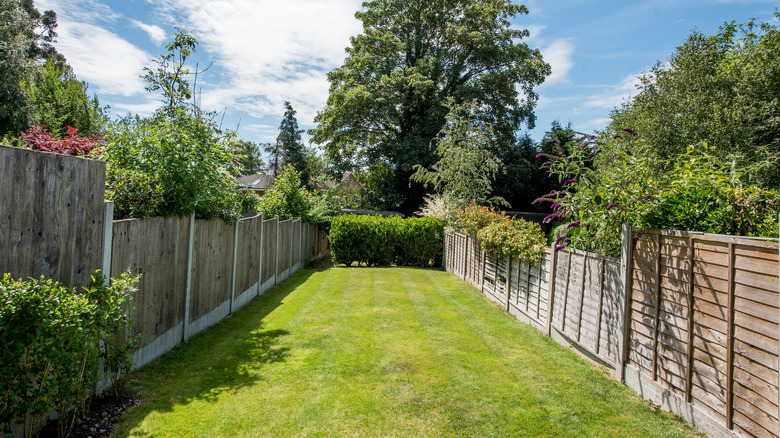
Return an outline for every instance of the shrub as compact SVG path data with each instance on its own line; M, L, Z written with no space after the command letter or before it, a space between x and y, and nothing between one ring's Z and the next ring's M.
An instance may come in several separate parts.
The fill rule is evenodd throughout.
M4 346L1 352L0 386L0 429L8 431L13 424L25 424L27 437L36 432L47 412L56 408L60 418L60 435L64 437L79 415L85 411L87 398L101 377L108 375L115 384L118 375L129 370L131 363L131 355L137 344L137 339L129 336L132 321L128 317L129 294L138 279L125 274L107 287L103 276L93 276L92 285L81 290L66 288L50 280L13 280L6 273L0 283L0 344Z
M478 232L477 236L483 247L489 253L501 257L515 256L530 264L537 263L543 255L546 247L546 240L539 224L528 222L522 219L508 219L489 224Z
M349 266L354 263L372 266L387 266L391 264L426 267L432 264L435 266L441 262L443 234L443 226L440 221L432 218L416 218L384 217L377 215L345 215L337 218L332 222L329 238L335 262Z
M469 205L457 215L460 227L465 234L471 237L477 238L478 231L490 224L507 220L505 212L494 209L496 208L477 205L473 199Z
M105 140L98 136L93 136L89 138L83 138L78 136L78 130L69 126L67 128L67 136L60 140L57 139L47 131L45 126L35 124L28 130L21 133L19 139L19 143L25 147L38 151L55 153L64 155L81 156L87 156L95 148L104 144Z

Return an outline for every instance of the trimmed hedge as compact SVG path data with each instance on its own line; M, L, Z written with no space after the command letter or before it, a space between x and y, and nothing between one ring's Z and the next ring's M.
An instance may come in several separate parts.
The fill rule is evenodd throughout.
M351 214L338 217L333 221L329 236L332 254L336 263L349 266L364 264L368 266L387 266L391 265L428 267L441 265L444 226L440 221L431 217L417 218L383 217L378 215L355 215Z

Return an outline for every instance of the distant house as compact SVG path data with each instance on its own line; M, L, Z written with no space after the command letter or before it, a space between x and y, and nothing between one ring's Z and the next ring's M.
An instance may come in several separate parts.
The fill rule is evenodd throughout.
M255 193L259 196L263 196L273 185L275 179L273 175L251 175L247 176L237 176L241 189L251 191Z
M237 177L241 190L248 190L253 192L260 196L262 196L273 187L275 177L272 175L261 175L257 174L255 175L241 176ZM350 190L365 191L364 186L357 180L353 174L348 172L342 178L339 182L328 180L317 183L318 188L324 190L332 188L344 191Z
M329 180L318 183L318 187L323 190L326 189L335 188L342 191L353 190L361 191L361 192L365 190L364 186L361 184L351 172L346 172L342 178L340 182Z

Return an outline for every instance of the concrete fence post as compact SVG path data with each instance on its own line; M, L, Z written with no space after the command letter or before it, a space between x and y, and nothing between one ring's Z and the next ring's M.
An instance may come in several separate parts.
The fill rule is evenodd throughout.
M262 212L259 215L259 225L260 229L259 236L259 252L258 263L259 267L258 274L258 285L255 297L261 293L262 279L263 258L264 248L264 240L263 236L264 230L264 218Z
M233 314L235 295L236 283L237 259L238 241L239 227L241 223L240 220L237 220L234 225L234 235L233 248L232 261L231 284L231 294L229 304L229 314Z
M276 221L276 229L275 246L276 250L275 257L274 282L274 284L278 284L278 278L279 256L279 217L277 214L274 218Z
M104 226L102 251L103 251L102 257L101 272L105 279L106 286L110 282L111 272L113 233L113 217L114 205L112 201L105 201L104 206Z
M551 336L552 330L552 323L554 312L555 293L557 268L557 257L556 244L553 242L550 249L550 254L548 286L548 306L546 318L546 332L548 336Z
M622 226L622 235L620 269L621 280L618 292L619 314L618 326L620 329L620 338L618 344L617 360L615 373L615 377L621 382L625 382L625 367L628 357L628 349L629 343L628 336L630 327L632 260L633 256L632 231L632 225L627 223Z
M182 326L182 341L185 341L189 336L189 326L192 283L193 258L194 252L195 216L193 212L190 217L189 226L189 233L186 277L185 290L184 317Z

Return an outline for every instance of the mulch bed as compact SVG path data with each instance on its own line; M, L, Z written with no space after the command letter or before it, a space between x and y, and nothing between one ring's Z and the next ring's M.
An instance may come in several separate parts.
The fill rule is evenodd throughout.
M102 395L95 398L91 401L89 411L86 417L79 421L73 428L69 435L69 438L88 438L109 437L113 436L113 429L115 424L127 409L139 405L143 400L127 396ZM53 421L41 430L40 438L58 438L57 425L57 421Z

